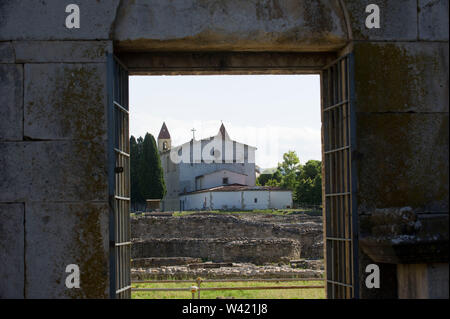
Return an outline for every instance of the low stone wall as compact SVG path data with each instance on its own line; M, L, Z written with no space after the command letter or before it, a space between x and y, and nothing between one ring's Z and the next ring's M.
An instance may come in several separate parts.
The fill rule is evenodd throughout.
M292 259L299 259L301 249L298 241L291 239L247 239L237 240L229 238L208 238L204 239L192 238L152 238L154 239L137 240L133 241L131 253L133 258L162 257L189 257L200 258L216 262L230 262L234 261L254 263L260 265L267 263L280 262L287 262Z
M274 239L292 239L298 242L301 252L301 258L323 258L323 231L321 218L316 216L294 216L290 217L267 215L253 216L249 215L244 218L229 215L205 214L200 215L191 215L180 217L170 217L148 216L139 217L131 219L131 230L132 238L139 240L151 239L158 238L162 239L179 238L198 238L202 239L213 238L226 238L230 240L234 240L242 238L263 239L273 238Z
M208 268L198 268L192 269L186 266L178 266L151 268L132 268L131 275L132 280L160 280L175 279L179 280L192 279L194 284L196 278L209 279L234 279L238 278L251 279L296 278L323 278L323 270L317 269L306 269L292 268L287 265L273 265L257 266L250 264L233 263L232 267Z
M199 258L185 257L149 257L145 258L132 258L131 263L132 268L149 268L153 267L172 266L186 265L191 264L200 263L203 261Z
M181 238L185 237L198 238L215 238L219 237L236 238L240 238L244 237L251 238L288 238L297 239L302 235L318 229L312 229L302 225L280 226L274 223L262 222L258 220L252 221L229 215L210 215L204 216L198 215L188 216L179 217L169 217L149 216L133 218L131 222L131 233L133 238L147 239L150 238Z

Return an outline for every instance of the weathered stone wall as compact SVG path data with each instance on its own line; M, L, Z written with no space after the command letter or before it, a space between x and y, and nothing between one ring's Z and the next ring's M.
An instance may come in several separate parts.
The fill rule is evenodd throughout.
M162 239L152 238L154 239L138 240L133 241L132 248L131 258L164 257L189 257L200 258L215 262L249 262L259 265L282 261L287 262L291 259L296 259L300 258L300 246L297 240L289 239L244 239L238 240L230 238L206 238L202 239L194 238L174 238Z
M202 239L211 238L217 238L240 239L244 238L259 239L292 239L298 242L301 253L301 258L309 258L311 259L323 257L323 230L320 218L306 218L301 222L294 224L286 224L280 225L276 223L264 222L255 217L254 220L246 220L233 216L212 215L206 216L197 216L171 217L144 217L132 218L131 223L131 230L132 238L143 240L150 239L193 238L198 238ZM269 249L272 251L276 250L279 246L275 246ZM275 251L274 255L279 255ZM182 256L191 256L189 255L179 255Z
M390 212L402 210L405 206L415 215L414 220L419 220L417 232L423 233L419 238L438 236L448 237L448 219L449 169L448 162L449 98L448 1L415 0L385 1L380 4L381 14L381 29L367 29L364 24L367 15L364 11L366 3L358 0L345 0L354 39L353 51L355 56L355 93L357 150L355 154L358 180L358 210L360 217L360 239L371 238L380 245L376 232L383 224L395 230L396 236L391 236L391 243L403 242L404 236L410 235L409 230L393 223ZM367 255L368 251L360 249L361 298L397 297L396 289L397 279L395 266ZM364 283L366 264L378 263L387 281L378 289L366 289ZM391 245L384 246L384 250L395 252L400 256L405 254L404 248L409 249L410 258L415 257L417 263L427 263L426 259L417 252L418 237L411 236L410 248ZM444 229L434 227L436 218L440 218ZM446 253L441 254L442 262L448 262L448 244ZM376 222L368 216L377 215ZM364 217L368 217L372 222L364 222ZM359 245L365 248L370 245ZM429 218L422 218L426 214Z
M65 3L58 0L44 1L0 1L0 213L0 298L109 298L109 220L107 170L107 125L106 121L107 99L107 73L106 52L112 52L111 30L119 1L77 1L82 11L82 28L69 30L65 26ZM76 264L80 266L81 289L65 288L66 268L67 264Z
M136 51L254 51L304 51L315 52L336 50L344 46L348 40L347 27L342 6L338 0L297 1L287 0L264 1L256 0L232 0L224 1L180 0L169 2L162 2L158 0L138 0L134 1L123 1L118 11L114 32L114 38L120 51Z
M380 0L381 29L366 29L365 24L367 3L359 0L202 1L198 0L162 2L158 1L78 0L82 16L80 29L66 29L65 1L5 0L0 2L0 161L0 297L107 297L109 284L108 261L108 209L106 157L106 71L105 52L112 52L113 40L116 44L115 51L201 51L338 52L348 44L347 51L353 50L355 57L355 80L357 152L353 153L358 175L358 211L360 215L370 215L377 210L410 206L416 215L448 215L448 0ZM71 291L64 288L65 264L78 263L81 269L81 289ZM362 297L393 296L394 288L383 284L381 289L368 291L361 285ZM360 250L360 275L364 274L365 264L375 262ZM436 234L436 230L424 224L430 235ZM218 70L222 70L224 60L218 59ZM373 226L361 232L371 234Z

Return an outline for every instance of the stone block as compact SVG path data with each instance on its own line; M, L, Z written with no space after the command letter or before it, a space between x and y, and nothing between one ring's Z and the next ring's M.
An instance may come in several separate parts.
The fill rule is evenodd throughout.
M360 213L377 208L402 207L408 206L427 212L448 212L449 186L448 182L449 176L449 119L448 114L413 114L407 113L399 114L389 113L377 114L359 113L357 125L357 151L356 155L358 170L358 201Z
M348 37L344 14L338 1L321 0L317 1L267 1L251 0L247 1L231 0L227 1L177 0L173 1L143 0L123 1L119 9L115 26L114 38L119 49L138 50L172 50L197 51L201 50L266 51L310 51L314 52L340 48L346 45Z
M112 52L112 41L16 41L14 45L17 63L61 63L106 62L107 58L107 54Z
M448 44L425 42L415 43L361 43L355 45L355 74L356 106L358 112L449 112L449 107L449 70L448 60L449 54Z
M34 142L30 144L27 150L27 159L31 164L31 179L32 183L29 195L32 201L108 201L107 149L106 142L96 143L77 141L55 141L53 142Z
M431 299L449 299L449 263L436 263L434 264L428 264L427 269L428 293L428 297Z
M95 143L78 141L55 141L51 142L40 142L0 143L0 201L5 202L44 201L104 201L108 199L107 149L106 142Z
M417 22L418 18L417 7L417 0L396 0L394 1L386 0L374 2L357 0L343 0L349 13L350 24L353 34L354 40L393 40L402 41L417 40ZM372 3L376 3L380 9L380 28L367 29L366 25L366 19L369 15L366 11L366 7Z
M9 64L0 64L0 141L15 141L23 139L23 68L21 65Z
M56 139L99 140L105 140L107 135L106 123L107 101L107 63L91 63L87 64L25 64L24 134L27 138L51 140Z
M24 204L0 204L0 291L0 299L13 298L24 298Z
M359 277L359 298L364 299L398 299L397 271L397 265L393 264L377 263L374 261L359 248L358 259L359 269L358 273ZM380 287L377 289L371 289L367 287L365 283L368 273L366 273L366 267L371 264L377 264L380 269Z
M34 202L26 205L26 267L27 271L26 284L26 298L109 298L109 236L108 203L42 203ZM70 274L65 271L68 264L75 264L79 266L80 274L80 289L68 289L65 284L66 277Z
M419 39L423 40L436 41L449 41L449 0L419 0Z
M20 1L0 1L0 8L0 41L5 40L58 40L109 39L116 13L117 7L120 1L116 0L95 1L89 0L78 0L75 2L80 8L80 29L68 29L65 24L66 18L69 14L65 12L67 5L71 2L56 0L37 1L33 0L22 0Z
M428 264L401 264L397 266L398 270L399 296L400 299L449 299L449 263L430 263Z
M14 53L14 49L11 43L9 42L0 42L0 63L14 63L15 61Z
M31 182L31 164L26 154L28 143L20 142L5 142L0 144L0 202L23 202L29 198Z

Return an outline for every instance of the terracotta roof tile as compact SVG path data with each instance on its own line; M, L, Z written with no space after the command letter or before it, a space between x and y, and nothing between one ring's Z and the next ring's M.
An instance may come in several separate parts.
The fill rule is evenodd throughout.
M225 192L246 191L289 191L283 189L279 187L263 186L250 186L238 184L229 184L231 185L220 186L207 189L204 189L187 193L183 195L186 195L199 193L210 192Z

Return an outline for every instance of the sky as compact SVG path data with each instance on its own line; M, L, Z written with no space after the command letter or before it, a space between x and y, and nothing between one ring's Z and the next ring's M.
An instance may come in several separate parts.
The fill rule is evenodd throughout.
M263 168L272 168L282 161L283 154L290 150L295 151L302 164L312 159L321 160L320 75L221 75L217 76L130 76L130 135L145 137L146 132L152 133L156 140L163 122L166 122L174 146L180 145L190 140L193 135L192 128L196 129L194 138L199 139L217 135L222 121L231 139L256 147L256 164Z

